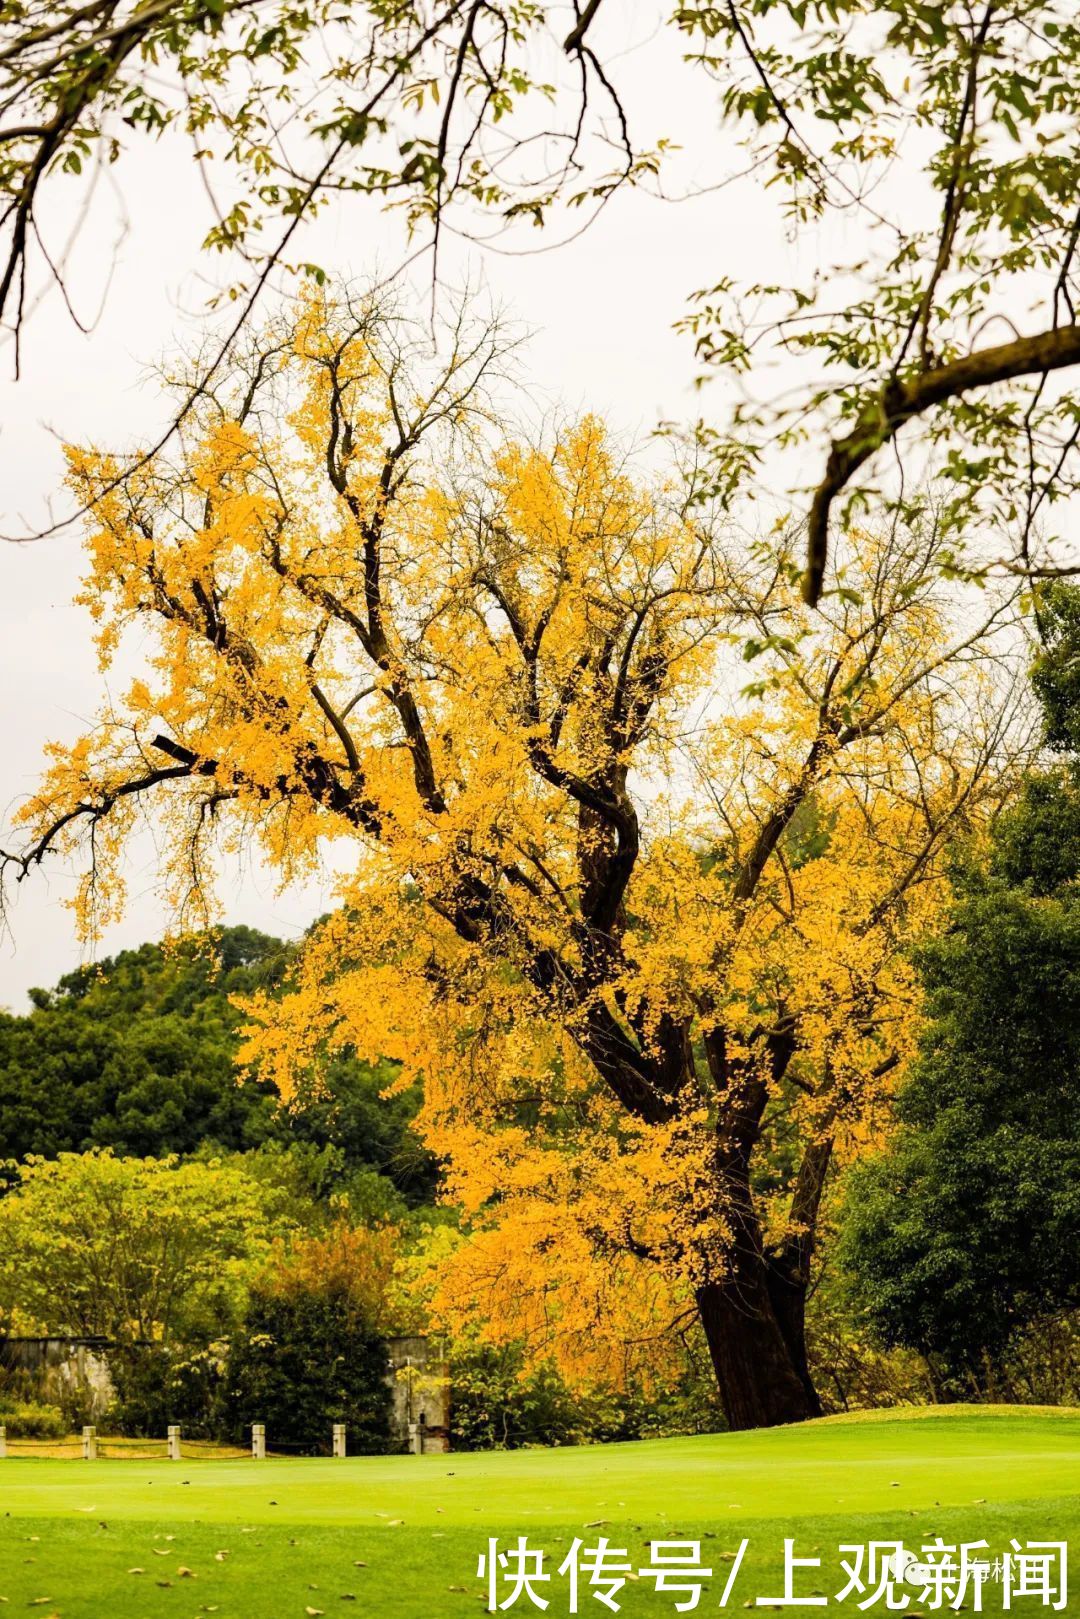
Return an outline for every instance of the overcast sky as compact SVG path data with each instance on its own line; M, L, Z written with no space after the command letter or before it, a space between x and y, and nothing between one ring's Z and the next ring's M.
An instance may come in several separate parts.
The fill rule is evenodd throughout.
M448 281L481 273L496 298L534 334L527 356L527 374L541 399L601 410L629 433L645 433L660 419L692 416L699 409L690 341L671 330L691 291L730 273L749 280L775 272L778 260L811 250L786 243L774 203L754 184L745 182L674 205L637 193L618 196L586 236L556 251L510 257L449 241L442 260ZM117 170L128 217L128 231L114 256L118 217L106 189L84 232L74 278L84 318L92 314L107 268L116 258L103 314L88 337L75 330L56 296L44 302L27 329L21 382L11 383L8 364L0 395L3 526L10 531L19 513L34 524L59 493L60 438L124 446L162 422L167 404L146 376L146 365L196 332L212 266L196 248L208 222L205 197L187 148L177 141L141 148ZM79 537L70 535L23 545L0 545L0 811L6 816L35 783L45 739L73 739L93 716L102 692L86 614L70 605L80 574ZM619 13L633 20L619 70L640 141L663 133L685 147L668 183L679 190L712 184L741 165L731 135L720 132L714 96L700 72L683 66L671 31L655 32L653 7L642 2ZM23 882L0 953L0 1005L21 1009L29 986L51 983L83 958L64 899L71 891L71 877L58 865ZM370 202L344 202L321 223L309 256L343 274L362 277L397 264L404 249L397 227ZM326 891L312 884L280 895L268 873L236 869L222 885L229 918L292 937L325 907ZM146 837L131 851L129 912L98 948L99 955L161 934L165 917L156 895L152 841Z

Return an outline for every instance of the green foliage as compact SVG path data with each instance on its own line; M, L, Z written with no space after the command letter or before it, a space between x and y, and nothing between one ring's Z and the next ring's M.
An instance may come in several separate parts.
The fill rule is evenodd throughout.
M852 1172L841 1247L857 1302L889 1343L909 1346L939 1358L948 1376L984 1383L1016 1333L1040 1316L1080 1303L1080 998L1080 892L1067 888L1055 897L1037 897L993 883L959 902L950 933L923 954L931 1022L921 1057L898 1101L900 1127L887 1152Z
M233 928L216 935L213 952L201 940L170 951L151 943L63 977L54 991L34 991L34 1010L26 1017L0 1016L0 1155L15 1157L108 1147L123 1155L154 1156L191 1152L205 1139L234 1150L252 1147L278 1131L276 1099L266 1085L237 1076L234 1063L240 1017L228 997L276 982L288 958L284 945L246 928Z
M1009 1397L1024 1403L1080 1407L1080 1310L1058 1313L1038 1320L1020 1331L1011 1342L1001 1367Z
M124 1341L210 1340L238 1316L244 1302L247 1278L266 1253L273 1234L260 1186L242 1171L224 1165L115 1157L107 1152L64 1154L52 1161L33 1159L19 1169L16 1187L0 1200L0 1313L36 1322L49 1333L104 1337Z
M887 1155L854 1174L844 1244L861 1299L889 1340L940 1355L953 1372L975 1365L985 1353L1000 1355L1016 1328L1044 1312L1080 1300L1076 1260L1080 1231L1080 906L994 891L966 902L956 920L956 931L927 960L934 1023L924 1055L900 1101L901 1129Z
M191 1438L214 1438L218 1430L218 1403L227 1346L222 1343L203 1346L169 1343L123 1345L109 1354L109 1365L117 1397L109 1416L110 1424L124 1434L160 1438L171 1424L180 1424L185 1435Z
M9 1403L0 1399L0 1424L6 1428L8 1438L60 1438L68 1431L67 1419L62 1409L58 1406L39 1403L35 1401L20 1401Z
M289 1138L301 1143L330 1144L341 1151L343 1167L349 1171L367 1168L376 1170L396 1187L409 1205L433 1201L438 1173L436 1161L409 1127L421 1099L416 1091L385 1097L379 1094L394 1079L394 1065L384 1060L370 1067L351 1056L334 1055L327 1061L318 1094L307 1096L289 1113ZM363 1197L362 1180L356 1183L356 1196Z
M520 1346L459 1345L451 1356L451 1438L455 1449L477 1450L584 1444L717 1431L725 1425L714 1378L689 1359L682 1375L660 1386L617 1389L609 1386L571 1387L550 1362L527 1370Z
M1018 1388L1067 1390L1075 1382L1075 1330L1066 1323L1080 1302L1080 933L1080 589L1054 582L1037 590L1034 604L1042 646L1032 672L1048 745L1067 757L1056 768L1030 773L995 827L983 866L968 853L957 862L958 896L947 933L919 953L930 1016L921 1054L898 1100L899 1129L885 1153L855 1169L850 1178L840 1251L856 1303L887 1343L921 1350L945 1391L961 1389L993 1394Z
M1017 802L1003 813L996 828L990 863L991 874L1008 886L1036 896L1049 897L1070 885L1080 876L1080 786L1073 770L1063 768L1030 775L1023 783Z
M1077 753L1080 749L1080 593L1075 586L1052 581L1042 583L1037 589L1033 603L1043 648L1032 669L1032 684L1043 708L1046 742L1055 751Z
M158 1156L282 1151L297 1144L296 1180L324 1153L323 1168L306 1190L314 1199L348 1191L349 1180L364 1168L389 1178L384 1188L360 1178L356 1195L373 1207L382 1197L393 1214L396 1188L409 1203L431 1201L436 1177L435 1163L409 1128L419 1100L414 1093L384 1099L379 1094L393 1076L390 1063L371 1067L345 1055L329 1060L318 1093L290 1110L282 1109L272 1088L236 1069L242 1015L230 998L276 987L291 957L288 945L239 925L169 948L149 943L63 977L53 991L33 991L34 1011L22 1018L0 1013L0 1159L112 1148L119 1156Z
M233 1338L220 1405L223 1433L239 1442L248 1437L251 1422L266 1423L268 1445L316 1453L329 1451L332 1422L346 1422L349 1453L381 1452L388 1448L390 1401L385 1345L365 1316L351 1308L348 1288L340 1283L331 1286L281 1292L271 1286L255 1289L243 1329Z

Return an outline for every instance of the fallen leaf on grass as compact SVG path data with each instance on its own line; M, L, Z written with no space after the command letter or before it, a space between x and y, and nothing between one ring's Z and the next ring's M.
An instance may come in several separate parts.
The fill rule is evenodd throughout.
M359 1568L365 1568L368 1566L367 1562L359 1560L355 1560L353 1566Z
M141 1575L145 1573L145 1569L141 1567L132 1567L127 1570L128 1575Z
M321 1610L310 1606L305 1607L305 1614L309 1616L309 1619L317 1619L324 1614L325 1610Z
M216 1560L220 1562L224 1562L230 1554L228 1549L218 1550L214 1555Z
M177 1572L179 1578L196 1578L197 1576L194 1571L185 1565L180 1565Z

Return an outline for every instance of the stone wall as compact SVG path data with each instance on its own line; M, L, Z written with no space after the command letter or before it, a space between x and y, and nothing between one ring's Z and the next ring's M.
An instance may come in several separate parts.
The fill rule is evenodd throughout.
M441 1454L449 1449L450 1407L450 1380L444 1345L439 1339L417 1335L388 1339L388 1379L392 1395L391 1438L395 1448Z
M73 1398L86 1407L88 1420L94 1424L101 1419L115 1399L115 1390L107 1361L108 1341L101 1339L0 1337L0 1369L32 1378L40 1399L47 1404L60 1404Z

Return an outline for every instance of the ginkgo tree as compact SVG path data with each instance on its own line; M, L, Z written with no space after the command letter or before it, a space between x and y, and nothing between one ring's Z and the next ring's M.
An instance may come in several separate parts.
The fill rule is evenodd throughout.
M391 303L345 292L309 298L258 334L218 388L206 390L170 453L70 451L71 483L90 510L86 593L109 668L135 625L147 668L74 746L57 746L4 868L21 878L53 854L86 853L79 917L91 932L122 904L124 842L144 812L158 829L165 888L182 924L204 924L218 854L253 845L287 879L303 879L328 852L340 877L338 907L308 939L289 994L250 1001L247 1057L288 1096L313 1085L335 1047L395 1060L400 1086L423 1083L422 1129L462 1210L464 1238L446 1256L436 1307L583 1368L641 1351L690 1318L700 1323L733 1427L797 1420L820 1410L806 1358L804 1315L819 1203L829 1168L882 1129L890 1085L911 1051L919 1005L905 947L934 924L946 895L942 845L956 826L977 827L1026 741L1015 592L967 594L939 578L933 523L860 533L847 545L839 590L817 614L801 603L798 532L749 533L708 510L696 466L641 463L595 418L509 432L508 338L462 309L435 348Z

